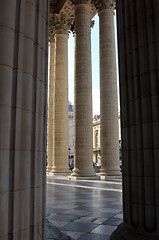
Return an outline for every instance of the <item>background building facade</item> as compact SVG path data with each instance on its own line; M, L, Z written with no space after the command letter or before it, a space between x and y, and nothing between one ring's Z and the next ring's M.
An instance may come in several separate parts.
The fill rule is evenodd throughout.
M98 166L101 166L101 151L100 138L101 134L100 119L100 115L95 115L93 119L93 163ZM118 116L119 132L119 162L120 160L119 164L121 165L122 158L121 143L121 125L120 116L120 112L118 112ZM105 147L107 147L106 144Z

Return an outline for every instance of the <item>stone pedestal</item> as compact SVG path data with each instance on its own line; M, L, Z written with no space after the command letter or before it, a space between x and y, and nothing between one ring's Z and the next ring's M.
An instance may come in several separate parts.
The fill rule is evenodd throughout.
M50 68L49 85L49 99L48 116L48 153L47 172L49 172L52 170L53 164L53 128L53 121L54 103L54 73L55 55L55 40L53 36L50 36Z
M63 31L58 29L55 34L55 73L54 106L54 153L52 173L55 174L67 174L69 173L68 164L68 33L67 31Z
M155 240L159 239L159 109L158 105L159 101L158 75L159 67L159 30L158 26L159 18L159 1L133 1L129 0L125 1L117 1L119 43L120 89L121 100L122 140L123 178L123 207L124 221L111 236L111 240Z
M0 239L5 240L13 239L18 240L24 239L37 240L45 239L45 198L46 146L46 125L47 121L46 116L47 86L48 72L48 25L47 27L48 19L48 1L43 1L43 4L39 4L39 1L25 1L18 0L14 1L1 1L0 4Z
M119 161L119 138L118 115L117 85L116 62L115 42L114 21L114 5L115 7L114 1L111 0L107 1L97 1L96 5L98 9L99 18L100 36L100 101L101 123L101 166L100 175L104 180L108 176L116 176L121 175L119 167L120 162Z
M90 20L90 13L91 7L89 1L81 1L84 3L80 3L80 1L74 1L75 5L75 119L74 117L75 125L75 133L74 137L75 153L74 167L73 172L71 176L72 178L83 177L96 177L95 173L93 169L93 136L92 113L92 80L91 57L91 43Z

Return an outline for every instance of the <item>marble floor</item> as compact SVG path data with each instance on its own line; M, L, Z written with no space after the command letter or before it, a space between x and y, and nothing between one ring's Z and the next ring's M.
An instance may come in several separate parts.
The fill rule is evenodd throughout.
M112 232L122 221L122 189L121 191L122 186L121 179L117 179L105 181L82 180L76 181L68 180L67 177L57 177L49 175L47 178L47 218L46 222L47 230L47 240L51 239L58 240L108 240Z

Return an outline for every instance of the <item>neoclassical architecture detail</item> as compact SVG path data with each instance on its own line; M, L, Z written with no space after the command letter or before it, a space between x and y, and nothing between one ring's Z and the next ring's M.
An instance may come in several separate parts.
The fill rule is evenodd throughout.
M45 230L46 216L46 158L48 70L48 56L49 28L48 24L49 4L51 4L51 14L56 14L52 18L52 27L50 34L50 42L54 43L53 39L55 33L55 52L51 55L55 62L55 81L53 98L54 110L53 122L54 132L54 161L53 172L68 174L68 91L67 87L68 81L68 34L70 23L70 19L75 20L75 166L72 177L91 178L95 177L92 164L92 89L90 21L98 9L100 24L100 50L101 102L101 139L102 171L104 175L118 171L116 162L118 149L116 147L118 133L117 129L116 71L114 33L114 15L115 1L78 0L71 2L67 0L50 0L40 1L26 0L6 1L0 0L0 124L0 240L46 240ZM123 189L123 222L111 235L111 240L159 240L159 234L159 83L159 0L153 0L149 1L117 0L117 14L119 57L119 71L122 131ZM96 141L98 144L98 132L96 132Z
M55 40L54 35L53 33L49 31L50 49L50 68L49 85L49 96L48 113L48 148L47 165L47 170L49 173L52 169L53 165L53 151L54 139L53 135L54 129L53 123L54 113L54 76L55 70L54 72L55 60Z
M72 25L71 23L70 32L74 33L73 34L74 37L75 35L75 22L74 20ZM90 22L90 31L91 29L92 28L93 28L95 24L95 22L96 21L92 20Z
M62 16L54 15L54 24L53 29L55 33L55 73L54 96L54 115L53 120L54 129L53 151L53 161L52 174L69 174L68 165L68 32L71 22L70 20L66 19Z
M70 18L68 18L64 15L58 14L54 14L53 16L52 23L53 23L51 27L51 31L55 33L54 34L58 33L58 34L62 33L60 34L68 34L69 28L70 30L71 25L73 22L73 18L68 19Z
M159 110L158 106L159 98L159 75L158 77L159 63L158 47L159 31L158 25L159 15L159 1L153 1L148 5L142 0L134 3L130 0L125 1L120 0L117 5L119 29L118 30L119 38L120 84L122 124L123 164L123 222L115 231L112 235L111 240L120 240L127 239L138 240L142 239L147 240L159 240L159 149L159 133L158 129L159 123ZM131 14L131 18L127 18Z
M92 114L92 78L91 55L91 34L90 29L91 13L91 7L88 1L74 1L75 5L75 67L75 119L75 133L74 137L75 149L75 154L74 167L73 172L71 176L73 178L93 178L96 176L93 167L93 161L92 163L93 155L93 137Z
M118 115L117 85L116 60L115 42L114 21L114 13L115 1L108 0L110 1L95 1L96 7L98 8L99 22L99 27L100 49L100 101L101 123L101 166L100 175L102 179L112 176L119 176L121 175L119 167L119 138Z
M91 19L96 15L97 11L95 5L90 1L92 0L71 0L72 4L74 5L83 4L87 4L91 6L89 11L91 12L89 12L90 16L90 20ZM75 13L74 14L75 16Z
M107 9L111 10L115 10L116 6L116 0L91 0L92 2L98 10Z
M53 28L50 27L49 30L49 42L55 42L55 31L54 33Z
M0 1L0 84L0 240L7 240L11 239L18 240L46 240L45 225L46 221L45 218L46 176L46 151L47 113L48 67L48 8L49 0L43 1L43 4L39 4L39 1L25 1L18 0L14 1Z

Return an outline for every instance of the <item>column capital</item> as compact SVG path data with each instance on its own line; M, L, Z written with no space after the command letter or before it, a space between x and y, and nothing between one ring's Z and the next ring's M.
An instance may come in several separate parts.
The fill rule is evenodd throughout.
M114 10L115 10L116 6L116 0L91 0L93 4L94 4L98 11L105 9Z
M49 18L49 40L50 42L54 42L54 36L55 34L52 27L53 25L53 15L50 15Z
M83 4L91 4L91 1L89 0L71 0L74 5Z
M49 40L50 42L54 42L55 40L54 36L55 34L50 26L49 31Z
M69 19L63 15L58 14L54 14L52 20L51 24L50 31L52 34L52 35L59 34L68 34L68 32L70 28L72 23L73 23L73 19Z

